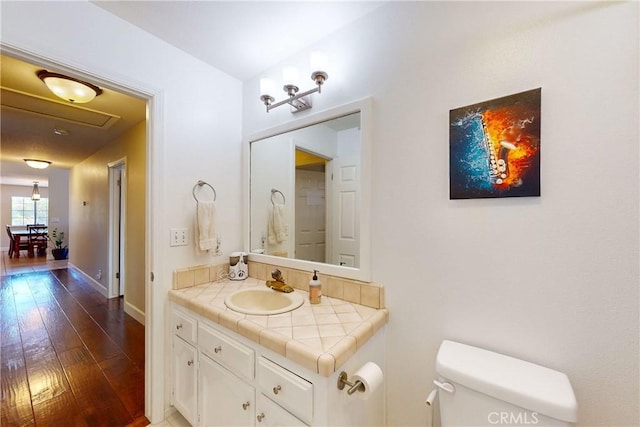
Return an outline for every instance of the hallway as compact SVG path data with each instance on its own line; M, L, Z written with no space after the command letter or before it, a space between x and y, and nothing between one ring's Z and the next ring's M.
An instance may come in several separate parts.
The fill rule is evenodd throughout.
M1 426L143 426L149 424L144 415L144 327L123 311L123 298L107 299L93 289L82 275L72 268L57 269L2 276L0 291L0 358L2 383Z

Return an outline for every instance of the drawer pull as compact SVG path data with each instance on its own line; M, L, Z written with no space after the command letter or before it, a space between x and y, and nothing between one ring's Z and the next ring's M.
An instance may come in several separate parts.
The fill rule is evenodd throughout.
M182 324L178 324L177 326L176 324L176 329L178 330L182 329L183 325Z
M194 365L192 364L194 363L193 360L191 360L187 362L188 366Z
M243 411L244 410L246 411L250 405L250 402L248 401L242 404Z
M218 346L214 348L214 351L216 354L221 352L222 350L221 346Z
M262 414L257 415L257 417L256 417L258 422L262 422L262 421L265 417L264 413L260 413Z
M273 393L277 395L281 389L282 389L280 385L277 385L277 386L273 388Z

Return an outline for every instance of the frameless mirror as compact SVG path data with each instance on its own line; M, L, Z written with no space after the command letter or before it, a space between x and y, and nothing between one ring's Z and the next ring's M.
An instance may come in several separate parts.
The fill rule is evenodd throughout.
M317 265L342 267L344 271L359 271L368 264L367 236L362 233L364 223L368 223L368 219L362 217L363 194L366 201L367 190L363 186L363 141L361 127L362 112L358 110L336 115L326 120L298 126L293 125L291 130L278 129L270 135L250 140L250 165L249 250L253 256L270 256L269 262L278 265L293 265L279 260L298 260L310 262L306 267L313 268ZM363 278L367 274L340 274L347 277ZM324 267L324 271L334 275L336 270Z

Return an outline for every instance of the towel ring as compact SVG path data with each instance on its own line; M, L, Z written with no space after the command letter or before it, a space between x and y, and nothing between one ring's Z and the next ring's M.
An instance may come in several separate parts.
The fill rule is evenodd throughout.
M204 185L208 186L213 192L213 201L216 201L217 196L216 193L215 189L208 183L204 181L200 180L199 180L196 185L194 185L192 192L193 196L196 201L196 202L200 202L196 196L196 188L201 187Z
M286 204L286 199L283 193L280 191L276 189L271 189L271 204L275 206L274 198L274 194L277 193L278 193L282 196L283 202L283 204Z

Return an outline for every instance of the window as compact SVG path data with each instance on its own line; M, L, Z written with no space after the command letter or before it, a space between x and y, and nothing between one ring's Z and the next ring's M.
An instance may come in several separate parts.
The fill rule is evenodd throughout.
M11 222L12 226L25 226L29 224L48 224L48 198L42 198L37 202L32 200L31 197L12 197L11 218Z

